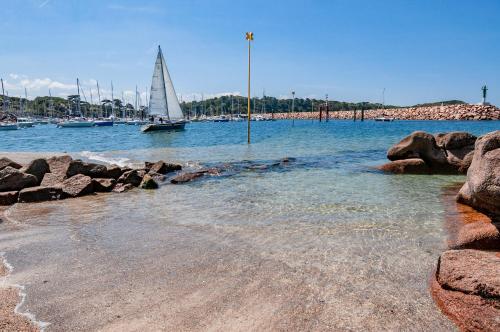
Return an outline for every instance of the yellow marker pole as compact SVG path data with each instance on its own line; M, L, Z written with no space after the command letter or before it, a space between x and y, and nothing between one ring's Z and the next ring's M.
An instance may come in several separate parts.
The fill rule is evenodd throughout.
M250 136L251 124L251 101L250 96L251 92L250 88L251 70L251 41L253 41L253 32L247 32L246 35L246 40L248 40L248 87L247 108L247 141L249 145L251 142Z

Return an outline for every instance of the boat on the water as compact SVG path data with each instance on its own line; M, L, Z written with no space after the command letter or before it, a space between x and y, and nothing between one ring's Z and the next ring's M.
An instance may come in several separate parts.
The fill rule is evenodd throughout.
M142 132L162 131L169 130L183 130L185 126L186 122L187 121L181 121L175 122L169 121L171 122L161 123L153 123L147 124L145 125L141 128Z
M126 125L143 125L148 124L148 121L146 121L138 119L134 119L132 120L128 120L126 123Z
M36 124L31 119L25 118L17 118L17 124L19 128L30 128L34 126Z
M88 127L92 127L96 124L92 121L70 119L72 120L63 121L58 123L57 126L57 127L62 128L79 128Z
M230 120L227 116L223 115L219 115L221 116L215 117L213 118L213 122L229 122Z
M9 130L15 130L19 129L18 125L14 123L0 123L0 131Z
M112 120L95 120L94 123L95 126L101 127L108 126L112 126L114 125L114 121Z
M170 76L160 46L158 46L158 52L153 74L152 81L149 104L149 113L150 115L149 122L141 128L142 132L182 130L187 122L184 119L183 113L181 108Z
M391 122L395 120L394 118L384 117L380 117L373 119L378 122Z

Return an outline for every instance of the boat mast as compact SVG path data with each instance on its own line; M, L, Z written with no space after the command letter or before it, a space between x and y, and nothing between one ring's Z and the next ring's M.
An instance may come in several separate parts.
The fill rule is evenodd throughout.
M160 57L161 69L161 74L163 89L164 94L165 98L165 103L167 119L170 120L168 108L167 92L166 91L165 80L163 68L164 65L163 60L163 54L162 54L160 45L159 44L158 49Z
M4 88L3 78L1 79L0 80L1 80L2 92L2 107L4 114L6 111L6 100Z
M77 77L77 87L78 93L77 110L78 116L81 116L80 103L80 91L79 80Z
M53 104L53 100L51 95L51 91L49 88L49 108L50 116L52 119L54 115Z
M114 100L113 85L112 80L111 83L111 89L112 105L111 105L112 107L111 112L114 118L115 117L116 117L114 110Z
M24 114L26 117L28 109L28 105L27 90L25 86L25 102L26 104L23 103L23 108Z
M134 118L137 118L138 104L138 91L137 86L136 84L135 95L135 105L134 114Z
M99 103L99 107L101 111L101 117L103 117L103 111L101 103L100 90L98 81L96 81L97 86L98 98Z

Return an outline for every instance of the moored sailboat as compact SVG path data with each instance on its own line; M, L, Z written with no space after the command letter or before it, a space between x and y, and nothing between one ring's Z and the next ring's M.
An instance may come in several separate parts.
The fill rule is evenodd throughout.
M149 105L150 122L140 129L144 132L172 130L183 130L186 123L171 79L160 47L159 46L153 74L152 81Z

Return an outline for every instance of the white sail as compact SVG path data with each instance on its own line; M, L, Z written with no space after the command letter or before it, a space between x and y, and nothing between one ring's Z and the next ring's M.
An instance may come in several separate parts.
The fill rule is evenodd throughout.
M159 47L153 75L151 89L149 105L149 113L152 115L166 115L169 119L174 120L183 119L183 114L170 76L166 64L160 47Z

